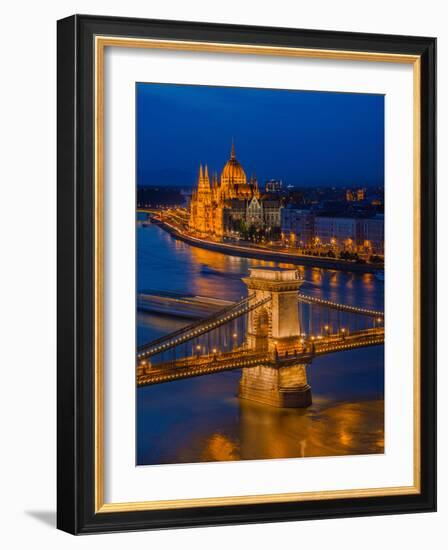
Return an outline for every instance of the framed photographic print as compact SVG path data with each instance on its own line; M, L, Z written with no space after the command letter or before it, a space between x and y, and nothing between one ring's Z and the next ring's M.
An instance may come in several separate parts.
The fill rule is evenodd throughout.
M434 38L361 34L77 15L58 21L58 528L74 534L129 530L434 511L436 498L435 431L435 48Z

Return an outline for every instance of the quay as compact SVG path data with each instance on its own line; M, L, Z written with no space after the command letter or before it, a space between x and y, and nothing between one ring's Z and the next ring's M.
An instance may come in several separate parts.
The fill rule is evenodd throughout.
M375 273L384 271L383 265L376 265L369 263L363 264L345 260L293 254L286 252L277 251L221 242L214 242L192 236L182 232L174 225L151 216L151 222L157 225L167 232L174 238L200 248L232 255L242 257L300 265L314 267L360 273Z

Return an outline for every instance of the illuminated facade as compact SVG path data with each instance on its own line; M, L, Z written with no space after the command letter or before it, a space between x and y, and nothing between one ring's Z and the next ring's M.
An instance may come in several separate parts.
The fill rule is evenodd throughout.
M347 251L355 253L384 255L384 216L379 214L372 217L352 216L324 216L310 210L289 205L281 212L281 229L283 241L290 246L306 249L331 249L335 251Z
M330 246L335 249L361 253L384 255L384 218L381 214L376 216L368 218L357 217L336 217L316 216L314 221L315 241L315 246Z
M346 201L351 202L360 202L365 200L365 197L366 191L364 188L360 188L355 190L347 189L346 194Z
M237 231L241 224L252 225L258 228L263 227L280 227L280 202L268 196L261 196L256 179L252 178L248 179L242 166L236 158L234 144L232 143L231 154L222 171L219 179L216 173L210 176L207 166L200 166L197 187L193 192L190 205L189 230L202 236L220 239L233 231Z
M314 228L315 230L315 242L316 246L334 246L335 248L347 250L354 253L361 241L359 233L359 223L356 218L348 217L338 217L316 216Z
M362 244L366 252L377 254L381 256L384 255L384 215L377 215L373 218L360 220L362 239Z
M313 211L309 209L304 209L289 203L289 205L281 211L281 225L282 239L290 246L301 248L311 248L314 244L314 223L315 215Z

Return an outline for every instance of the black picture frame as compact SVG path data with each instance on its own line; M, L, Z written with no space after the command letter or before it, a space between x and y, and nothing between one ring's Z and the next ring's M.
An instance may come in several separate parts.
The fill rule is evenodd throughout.
M58 103L57 111L58 245L58 390L57 527L72 534L182 527L363 516L436 511L436 155L436 38L245 26L78 15L57 21L58 73L57 81ZM94 197L95 130L94 125L94 38L98 35L199 41L236 44L240 43L271 46L418 55L421 60L421 244L420 300L421 356L421 490L419 494L268 503L95 513L94 423L95 407L94 374L94 326L95 302L93 281L95 260L94 229L95 216Z

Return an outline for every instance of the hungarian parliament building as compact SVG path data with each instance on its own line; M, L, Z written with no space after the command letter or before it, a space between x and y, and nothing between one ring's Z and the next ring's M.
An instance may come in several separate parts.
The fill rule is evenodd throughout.
M196 189L193 192L190 205L189 228L191 232L221 240L225 236L241 232L251 226L260 229L267 229L280 228L282 204L276 195L260 192L256 178L252 177L248 179L242 166L236 158L234 144L232 143L230 158L225 165L219 179L217 173L210 175L207 166L199 168L199 175Z
M260 191L256 177L247 178L246 173L236 158L234 144L232 143L231 154L219 177L216 173L210 174L207 166L200 166L197 186L192 193L189 210L188 227L190 232L202 238L220 241L224 238L236 238L250 241L256 231L259 239L260 235L294 248L338 253L344 251L366 255L384 255L384 215L377 212L378 206L366 199L365 189L347 190L345 198L336 200L336 209L323 203L306 204L294 201L292 197L281 191L281 182L273 180L266 183L264 190Z

